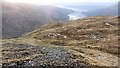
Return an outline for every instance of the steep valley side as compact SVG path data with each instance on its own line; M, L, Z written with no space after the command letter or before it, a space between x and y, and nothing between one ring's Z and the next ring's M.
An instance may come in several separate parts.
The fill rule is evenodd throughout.
M5 38L19 37L23 34L31 31L37 28L37 27L50 22L55 21L62 21L67 20L69 19L68 14L69 14L74 11L70 10L67 10L69 9L62 8L51 6L34 5L30 4L21 4L23 3L17 4L13 3L3 2L2 5L2 11L1 9L2 13L2 37Z

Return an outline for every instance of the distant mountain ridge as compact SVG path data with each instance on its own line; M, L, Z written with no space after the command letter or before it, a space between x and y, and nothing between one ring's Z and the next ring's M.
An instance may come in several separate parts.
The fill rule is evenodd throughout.
M99 15L106 16L110 15L108 16L117 16L118 14L118 10L119 12L118 7L119 9L118 4L115 4L109 7L97 10L93 11L81 12L85 15L90 16L98 16Z
M24 33L31 31L37 27L46 23L54 21L62 21L67 20L69 19L68 14L74 11L62 8L50 6L42 6L26 4L18 4L6 2L3 2L2 5L2 30L3 32L2 37L5 38L17 37L23 34Z

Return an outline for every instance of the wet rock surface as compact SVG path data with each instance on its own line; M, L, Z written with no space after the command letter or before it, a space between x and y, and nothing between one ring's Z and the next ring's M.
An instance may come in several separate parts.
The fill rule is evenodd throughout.
M2 61L4 67L5 66L38 66L42 67L57 66L75 66L73 67L88 65L88 64L82 61L79 61L72 58L71 55L66 52L63 48L59 47L55 47L39 46L33 46L21 44L3 44L2 47L3 48L2 50L2 54L3 58L2 56L3 63Z

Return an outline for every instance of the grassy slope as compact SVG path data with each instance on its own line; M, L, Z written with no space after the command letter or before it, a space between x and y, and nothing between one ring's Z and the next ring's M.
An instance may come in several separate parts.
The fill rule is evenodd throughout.
M117 26L118 22L118 18L114 17L104 16L100 16L96 17L89 17L84 19L72 21L64 21L67 23L62 24L60 23L56 24L52 23L52 24L45 25L42 27L27 34L20 38L12 39L6 39L2 40L3 44L8 43L22 44L37 45L42 45L40 44L50 47L61 47L65 49L68 53L72 55L74 59L79 60L81 60L88 63L93 65L106 66L110 66L117 65L117 60L118 60L117 56L118 50L118 43L117 38L118 40L118 34L117 32L118 28Z

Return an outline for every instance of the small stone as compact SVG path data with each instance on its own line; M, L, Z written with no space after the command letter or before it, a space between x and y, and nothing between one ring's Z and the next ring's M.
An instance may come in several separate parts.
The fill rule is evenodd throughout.
M64 65L67 66L67 64Z
M67 37L68 36L64 36L65 40Z
M111 25L109 23L105 23L107 25Z

